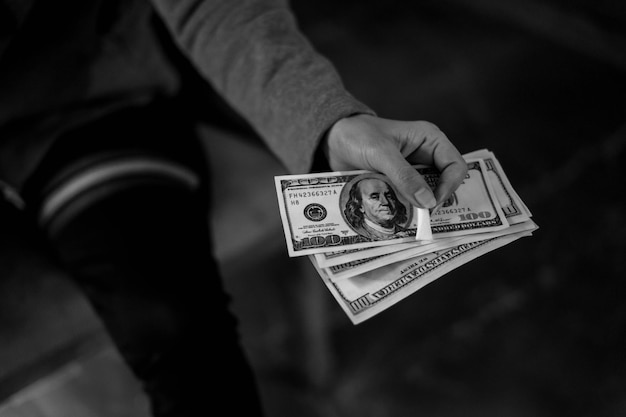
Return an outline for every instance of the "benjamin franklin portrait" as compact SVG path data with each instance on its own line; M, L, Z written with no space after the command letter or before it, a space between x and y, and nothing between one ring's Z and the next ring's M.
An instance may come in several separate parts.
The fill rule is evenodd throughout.
M355 232L372 240L383 240L408 236L410 232L405 228L409 220L407 207L399 199L394 189L383 175L376 174L363 174L346 185L348 192L343 212L345 219Z

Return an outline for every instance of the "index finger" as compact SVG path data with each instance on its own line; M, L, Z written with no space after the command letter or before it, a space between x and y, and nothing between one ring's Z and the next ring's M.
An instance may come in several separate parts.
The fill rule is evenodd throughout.
M460 153L443 132L436 127L426 137L421 146L412 154L408 160L413 160L419 163L424 163L435 166L440 172L440 178L434 193L437 204L439 204L446 200L458 187L462 182L466 175L468 170L466 162Z

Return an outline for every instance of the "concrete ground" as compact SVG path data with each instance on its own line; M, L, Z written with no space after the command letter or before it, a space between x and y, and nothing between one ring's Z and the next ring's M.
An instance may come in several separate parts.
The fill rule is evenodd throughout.
M216 249L241 325L244 344L256 371L269 416L338 417L574 416L615 417L626 416L626 242L625 197L626 183L626 12L617 2L456 0L411 2L360 0L304 2L292 1L304 32L337 66L351 92L386 118L428 120L437 123L463 153L482 148L493 150L540 227L533 237L523 239L459 268L367 322L353 327L306 260L287 258L271 177L285 170L257 144L238 137L207 142L217 178L213 192L223 201L209 217L218 235L248 233L250 245L222 239ZM34 279L36 291L25 289L2 306L2 366L11 366L10 377L0 381L6 399L0 417L54 417L58 416L139 417L146 415L145 401L80 296L56 276ZM0 264L12 276L40 276L50 269L43 260L18 269L14 262ZM243 183L250 185L246 193L231 191Z

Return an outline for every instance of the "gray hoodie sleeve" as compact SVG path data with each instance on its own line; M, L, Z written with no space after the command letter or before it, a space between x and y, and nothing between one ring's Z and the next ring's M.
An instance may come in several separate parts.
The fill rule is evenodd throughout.
M252 125L274 153L291 173L301 173L310 171L315 153L322 136L333 123L343 117L358 113L374 114L372 110L357 100L346 91L338 73L330 62L318 53L298 29L294 16L284 0L153 0L155 6L181 48L208 82Z

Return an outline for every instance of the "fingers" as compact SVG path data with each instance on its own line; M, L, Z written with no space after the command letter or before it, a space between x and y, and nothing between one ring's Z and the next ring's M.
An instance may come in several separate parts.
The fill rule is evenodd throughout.
M435 196L438 205L448 199L453 192L457 189L464 179L468 171L467 164L459 152L444 135L436 147L433 156L434 164L440 172L440 176L438 184L435 191Z
M434 124L426 122L419 122L421 125L423 137L418 139L421 143L417 150L410 155L407 159L419 163L431 165L435 166L440 172L440 178L434 193L437 205L449 198L462 182L467 173L467 165L461 154L442 131L437 128Z
M338 121L330 130L325 143L326 151L331 168L336 170L349 169L365 169L381 172L390 179L400 194L413 205L422 208L432 208L446 200L461 183L467 172L467 166L461 155L441 130L431 123L423 121L412 122L396 121L368 115L357 115ZM420 174L410 164L424 164L434 166L442 173L434 192Z
M431 189L423 178L400 153L396 148L391 151L380 153L374 162L376 169L388 177L403 197L413 205L422 208L433 208L436 204L436 200Z
M467 173L467 164L464 162L459 162L447 166L441 173L439 182L435 191L435 197L438 205L439 204L448 199L451 195L459 186L461 184Z

